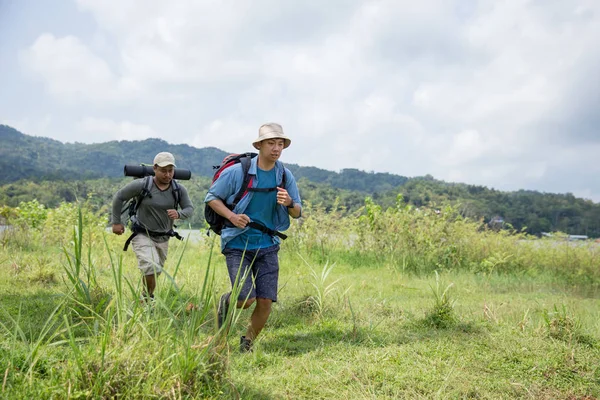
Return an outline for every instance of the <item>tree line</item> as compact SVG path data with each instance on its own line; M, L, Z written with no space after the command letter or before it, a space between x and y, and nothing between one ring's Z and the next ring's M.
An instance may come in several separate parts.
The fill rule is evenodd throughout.
M600 236L600 205L587 200L577 198L570 194L553 194L528 191L504 192L477 186L461 184L451 184L426 178L411 178L404 184L392 190L372 193L333 188L330 184L313 182L303 177L298 182L303 201L324 207L328 211L337 210L345 214L360 213L367 197L384 209L394 207L399 195L405 204L421 207L441 209L448 204L457 206L463 216L489 223L497 216L505 222L500 227L522 230L533 235L539 235L543 232L559 231L571 234L580 234L595 238ZM88 180L56 180L34 181L24 180L0 186L0 204L16 208L20 203L36 199L50 209L56 207L62 202L88 201L96 211L106 214L107 221L111 209L112 195L132 178L101 178ZM196 176L184 183L196 208L195 216L186 222L197 228L204 225L203 200L211 182L210 178Z
M184 182L198 211L189 222L194 227L204 226L202 203L216 165L229 153L213 147L199 149L185 145L172 145L160 139L148 139L141 141L113 141L99 144L63 143L52 139L29 136L5 125L0 125L0 165L5 173L0 176L0 206L17 207L20 203L36 199L50 209L64 202L88 200L98 212L109 214L113 194L130 179L123 177L123 165L150 162L156 153L169 150L176 156L178 167L192 170L192 180ZM483 186L444 182L429 176L411 178L387 173L366 172L355 169L345 169L335 172L318 168L286 164L298 180L299 187L303 200L330 210L335 209L347 213L359 212L368 197L383 208L394 207L399 195L404 203L420 207L443 208L445 204L457 205L464 216L487 223L501 221L500 227L512 228L536 235L554 231L600 237L600 205L571 195L522 190L511 192L500 191Z

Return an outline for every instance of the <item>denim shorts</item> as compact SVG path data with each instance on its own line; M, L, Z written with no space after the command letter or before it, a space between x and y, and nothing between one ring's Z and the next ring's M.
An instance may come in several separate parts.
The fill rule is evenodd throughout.
M279 266L278 257L279 245L275 245L266 248L249 250L224 248L223 253L225 256L232 288L238 278L241 286L238 300L242 300L260 298L270 299L274 302L277 302L277 297Z

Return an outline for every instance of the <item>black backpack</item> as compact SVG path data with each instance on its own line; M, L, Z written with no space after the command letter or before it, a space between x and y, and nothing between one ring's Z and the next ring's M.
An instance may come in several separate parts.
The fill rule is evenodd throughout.
M135 224L137 217L137 211L143 199L147 197L151 197L150 191L153 184L153 176L144 176L144 183L139 195L129 200L122 209L122 216L121 220L124 225L132 228L132 225ZM172 191L174 199L174 209L178 208L181 196L181 191L180 186L174 178L171 182L172 186Z
M267 192L276 191L277 187L271 188L251 188L253 176L248 174L252 158L256 157L258 153L248 152L240 154L230 154L224 158L220 165L212 166L216 170L213 176L212 183L216 181L224 170L236 164L241 163L244 179L242 185L234 198L233 203L228 204L222 199L226 206L232 211L248 191L261 192ZM226 219L217 213L207 204L205 204L204 216L210 230L220 235L223 228L228 222ZM286 236L278 232L269 230L264 227L258 227L254 222L248 225L265 232L276 235L282 238ZM285 187L286 183L286 174L284 169L280 187Z

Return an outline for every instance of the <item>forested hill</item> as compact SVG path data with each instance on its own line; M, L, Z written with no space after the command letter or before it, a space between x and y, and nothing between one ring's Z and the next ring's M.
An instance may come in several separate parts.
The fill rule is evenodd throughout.
M214 171L212 167L220 163L227 153L214 147L200 149L186 145L174 145L159 139L148 139L141 141L112 141L98 144L64 143L48 138L28 136L6 125L0 125L0 165L5 173L0 175L0 185L23 179L39 181L46 180L76 180L106 177L122 177L124 164L151 163L155 154L161 151L168 151L174 154L178 167L191 170L194 175L210 177ZM385 173L370 173L353 169L345 169L338 173L314 167L306 167L285 163L297 179L304 178L316 183L326 183L336 188L361 191L368 193L390 190L403 184L407 181L406 177Z
M0 205L15 207L21 202L36 198L45 205L52 207L63 201L85 198L93 192L99 208L108 204L112 195L123 182L123 165L129 164L151 163L155 154L161 151L170 151L176 156L178 167L192 170L194 178L189 187L195 204L201 204L213 173L213 165L219 164L227 153L216 148L196 148L185 145L173 145L157 138L140 141L114 141L97 144L65 143L46 138L28 136L8 126L0 125L0 166L3 172L0 176ZM345 169L338 173L317 168L286 164L298 179L303 200L330 208L337 201L349 211L354 211L363 205L366 196L371 196L376 203L386 208L394 205L398 194L402 195L405 202L415 205L440 207L448 203L459 206L463 215L473 218L481 218L486 222L498 220L533 234L554 231L600 237L600 205L568 194L557 194L528 191L504 192L480 186L440 181L430 176L410 178L386 173L370 173L354 169ZM192 222L196 226L203 223L202 213L196 213Z

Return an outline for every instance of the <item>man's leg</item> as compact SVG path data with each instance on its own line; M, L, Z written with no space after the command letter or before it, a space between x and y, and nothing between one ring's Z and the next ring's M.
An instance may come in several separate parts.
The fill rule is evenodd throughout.
M238 249L226 249L223 252L226 258L226 262L232 288L237 284L240 290L237 302L235 307L247 309L254 303L256 294L253 287L251 265L254 260L254 254L250 251L245 251ZM231 300L231 292L226 292L220 298L217 310L217 325L219 329L225 321Z
M145 276L149 296L153 298L154 291L156 287L156 279L160 274L164 267L168 253L168 241L161 242L157 242L153 241L155 250L158 257L158 262L160 269L158 273L150 275Z
M156 285L156 278L154 274L150 275L145 275L144 278L145 288L147 297L148 297L152 298L153 296Z
M257 337L264 327L266 323L271 312L272 300L263 298L256 298L256 305L253 312L251 316L250 324L247 330L245 338L250 341L254 340Z
M156 278L162 271L162 267L166 259L168 248L168 242L156 242L144 234L138 234L133 239L131 243L134 252L138 260L138 267L143 275L144 291L144 297L153 297L156 286Z
M252 267L255 278L256 292L256 305L253 311L247 331L246 336L241 338L241 348L249 351L253 340L260 334L266 323L271 312L273 302L277 300L278 277L279 269L278 254L279 246L274 246L259 251Z

